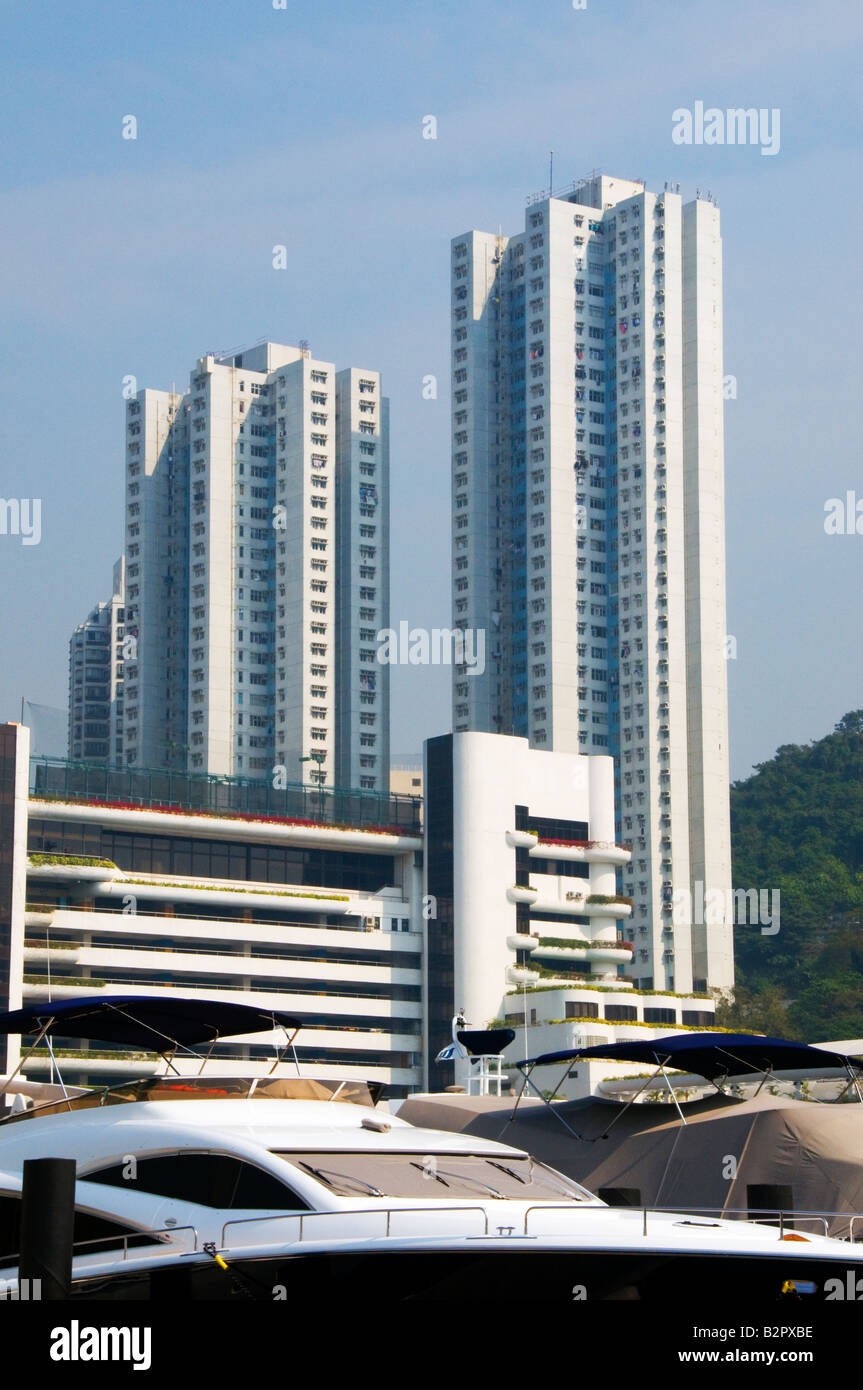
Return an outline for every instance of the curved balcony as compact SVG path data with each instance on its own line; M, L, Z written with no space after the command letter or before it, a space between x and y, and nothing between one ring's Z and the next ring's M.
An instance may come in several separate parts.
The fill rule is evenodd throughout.
M23 957L25 962L32 962L49 963L53 969L61 969L77 963L83 948L82 944L78 942L47 943L33 941L25 938L23 946Z
M22 997L24 1001L32 1000L38 1002L50 997L54 1000L75 998L81 991L90 994L106 987L106 981L100 978L81 978L54 976L50 978L46 975L37 977L25 974L22 981Z
M622 865L631 861L631 851L622 846L615 845L611 842L594 841L574 842L559 842L544 840L537 840L529 852L531 857L538 857L566 861Z
M507 890L507 897L510 902L518 904L534 904L538 896L538 890L532 886L526 885L511 885Z
M533 958L537 960L561 960L584 961L589 960L589 950L587 945L578 945L574 943L569 945L550 944L542 940L533 954Z
M536 845L538 840L538 836L537 832L533 832L516 830L506 830L506 844L513 848L525 848L532 850Z
M506 943L510 950L515 951L523 950L524 951L533 952L540 944L540 938L536 936L522 933L518 933L507 936Z
M619 919L630 917L632 913L632 903L631 899L616 896L592 894L587 896L584 909L589 916L605 917Z
M594 964L624 964L630 962L634 948L632 943L620 941L597 941L581 942L565 938L551 937L541 937L532 958L536 960L570 960L584 961Z
M122 876L124 871L108 861L95 858L64 856L34 855L28 858L27 872L29 876L42 880L67 882L71 879L81 881L94 881L98 882L115 879Z
M531 985L537 983L541 977L538 970L533 970L527 967L517 966L511 966L507 968L506 977L508 983L514 985Z
M632 945L621 943L617 946L612 944L592 948L588 955L588 959L596 963L605 963L612 964L627 963L632 959L633 949Z

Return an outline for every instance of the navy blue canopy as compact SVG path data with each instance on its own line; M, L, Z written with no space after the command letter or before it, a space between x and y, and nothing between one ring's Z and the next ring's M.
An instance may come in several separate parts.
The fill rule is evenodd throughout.
M665 1065L692 1072L711 1080L722 1076L783 1070L807 1070L846 1065L849 1059L846 1055L787 1040L741 1033L704 1032L665 1036L648 1040L628 1040L586 1048L547 1053L518 1063L519 1067L542 1065L579 1059L650 1063L656 1066Z
M192 1046L209 1043L220 1037L271 1030L278 1027L295 1031L299 1026L297 1020L287 1014L238 1003L178 997L109 995L35 1003L18 1010L0 1015L0 1034L38 1035L45 1029L45 1036L72 1036L94 1041L126 1044L163 1053L177 1045Z
M457 1036L458 1040L471 1056L498 1055L513 1041L516 1035L514 1030L509 1028L486 1030L457 1030Z

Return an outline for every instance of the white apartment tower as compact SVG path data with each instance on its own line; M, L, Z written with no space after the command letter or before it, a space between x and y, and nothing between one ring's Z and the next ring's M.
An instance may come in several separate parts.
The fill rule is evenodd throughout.
M112 599L98 603L85 620L76 627L69 644L68 754L70 760L109 765L122 763L123 739L124 618L125 561L122 556L113 567Z
M388 415L378 373L317 361L307 349L266 342L240 353L200 358L185 396L142 389L129 403L127 423L127 631L138 639L137 662L127 664L124 760L128 766L187 769L216 775L315 782L373 790L386 789L389 769L387 668L377 664L373 634L388 623Z
M616 765L617 838L632 845L632 861L621 870L622 890L634 900L632 977L644 988L682 992L733 985L732 925L681 921L676 895L730 889L730 858L725 623L721 240L717 207L700 199L685 205L677 193L652 194L639 182L593 175L562 194L529 200L524 231L510 237L473 231L452 242L453 600L455 626L487 630L489 658L483 675L454 669L453 728L527 736L532 746L567 753L612 754Z

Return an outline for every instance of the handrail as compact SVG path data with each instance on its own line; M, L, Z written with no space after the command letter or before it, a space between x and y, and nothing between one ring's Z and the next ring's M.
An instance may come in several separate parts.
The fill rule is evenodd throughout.
M427 1205L420 1207L402 1207L343 1209L336 1209L328 1211L307 1211L249 1218L241 1218L227 1222L223 1225L220 1244L222 1248L231 1248L226 1245L226 1233L230 1228L265 1222L292 1220L299 1222L298 1243L304 1239L304 1222L312 1218L363 1216L386 1216L384 1238L391 1238L392 1215L424 1213L436 1216L444 1212L478 1212L482 1215L484 1227L483 1234L487 1236L489 1232L488 1212L484 1206L476 1205L434 1207Z
M91 1253L112 1254L117 1245L122 1243L124 1260L128 1257L130 1241L151 1238L149 1244L162 1245L166 1253L172 1253L168 1248L171 1243L171 1237L181 1232L191 1232L193 1239L190 1252L198 1251L198 1231L195 1226L187 1226L167 1227L154 1230L131 1231L123 1235L107 1235L74 1242L72 1249L73 1259L88 1253L88 1247L105 1245L107 1241L112 1243L111 1248L103 1252L95 1251ZM6 1256L0 1257L0 1261L12 1267L14 1263L20 1260L20 1251ZM147 1248L143 1245L135 1248Z
M854 1221L863 1221L863 1213L798 1211L789 1212L778 1209L725 1208L700 1206L694 1207L680 1206L668 1207L639 1205L631 1208L620 1207L607 1209L638 1211L642 1214L642 1235L647 1237L648 1214L686 1215L691 1214L724 1219L742 1216L748 1224L758 1225L779 1226L780 1238L784 1235L785 1227L800 1221L816 1221L823 1223L825 1236L829 1234L829 1224L834 1221L850 1220L849 1237L853 1244ZM523 1234L528 1235L528 1218L532 1212L556 1210L590 1210L595 1212L597 1208L575 1203L567 1204L534 1204L525 1210Z

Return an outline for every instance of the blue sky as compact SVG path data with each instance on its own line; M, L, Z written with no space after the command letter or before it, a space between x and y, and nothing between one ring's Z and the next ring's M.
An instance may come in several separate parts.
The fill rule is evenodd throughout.
M728 629L737 639L737 658L729 663L732 775L741 776L781 744L823 736L846 711L863 705L863 650L858 612L863 536L824 534L824 502L863 486L852 404L858 375L851 329L860 311L859 65L863 9L853 0L769 3L593 0L576 12L570 0L292 1L212 0L180 7L162 0L87 0L86 5L0 3L4 54L0 188L0 277L5 326L0 353L1 496L42 498L43 538L37 547L0 535L3 661L0 665L0 718L16 717L21 698L64 706L68 634L110 587L112 563L122 548L124 374L157 388L185 385L196 356L260 340L309 341L316 356L381 369L392 403L393 619L431 627L449 625L448 267L450 238L469 228L519 230L526 196L546 186L549 148L554 148L557 186L595 169L718 196L725 247L725 370L738 378L738 399L726 404ZM752 147L674 145L671 112L694 104L781 109L781 151L773 158ZM393 668L394 752L417 752L423 738L449 727L449 682L442 668ZM442 384L438 401L422 400L421 379L432 372ZM273 244L288 246L290 269L272 270ZM421 139L423 115L438 118L438 140ZM137 116L138 140L120 138L124 115Z

